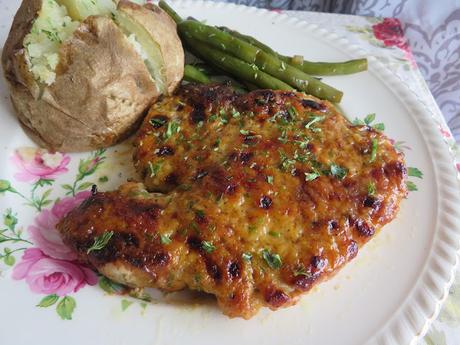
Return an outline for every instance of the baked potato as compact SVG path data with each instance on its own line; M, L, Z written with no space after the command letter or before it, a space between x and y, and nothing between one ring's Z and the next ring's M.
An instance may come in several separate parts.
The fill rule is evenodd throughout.
M24 0L15 17L2 54L2 63L6 77L11 87L11 99L20 122L35 142L49 150L67 152L82 151L111 146L126 137L136 129L147 109L159 95L171 93L183 78L184 54L180 40L177 35L175 23L158 7L152 4L140 5L126 1L113 2L109 0Z

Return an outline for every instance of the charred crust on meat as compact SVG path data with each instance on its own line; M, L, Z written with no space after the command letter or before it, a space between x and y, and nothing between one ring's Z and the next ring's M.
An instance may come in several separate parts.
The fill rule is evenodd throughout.
M166 156L170 156L174 155L174 149L170 146L166 145L161 147L156 150L155 151L156 155L161 157Z
M96 184L93 184L91 188L91 195L94 196L98 193L97 186Z
M230 262L227 268L227 271L230 277L233 278L239 278L241 274L239 264L238 262L234 261L235 262Z
M205 259L206 269L208 273L211 278L218 282L222 279L222 273L220 268L209 256L205 256Z
M171 259L171 255L168 252L160 251L154 254L152 258L152 264L156 266L165 266L169 263Z
M259 203L259 207L266 210L270 209L272 205L272 199L268 196L264 195L260 198Z
M354 223L354 226L355 228L361 236L368 237L370 237L374 235L375 231L375 229L367 223L361 219L357 219Z
M193 109L190 115L190 119L193 124L197 124L206 120L206 116L204 106L201 104L196 104Z
M198 169L194 177L195 180L199 180L203 178L208 175L208 172L204 169Z
M179 183L179 179L178 175L174 173L169 173L165 178L165 183L168 185L173 186L177 186Z
M289 297L283 290L274 288L275 287L271 287L267 288L264 294L265 301L271 306L276 308L281 306L285 304L285 303L289 301Z
M382 201L377 198L376 197L367 195L364 199L363 202L363 206L366 207L374 209L372 210L377 210L379 209Z
M317 256L313 256L311 260L311 264L313 271L323 271L324 269L327 265L327 259L322 257L323 256L319 256L315 255Z
M347 256L348 260L350 260L356 256L358 252L358 245L356 241L352 240L351 240L347 247Z
M187 245L192 249L197 250L201 249L202 245L202 242L200 238L192 235L193 236L189 236L186 241Z
M321 110L325 109L324 105L319 103L312 100L307 99L303 99L302 101L301 99L301 103L304 108L308 108L321 111Z

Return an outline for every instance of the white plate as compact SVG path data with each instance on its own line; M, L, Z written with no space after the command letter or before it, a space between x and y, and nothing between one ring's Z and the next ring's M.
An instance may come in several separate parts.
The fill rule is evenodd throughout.
M336 345L385 344L409 344L426 331L429 321L435 317L451 280L459 244L460 205L455 173L448 151L427 111L399 80L374 59L370 59L370 72L351 76L326 78L327 82L343 90L345 94L341 107L350 118L363 117L369 113L376 113L377 122L385 122L387 135L412 147L406 153L408 166L416 167L424 173L423 179L411 178L419 187L402 204L398 217L361 251L356 259L335 277L304 297L297 306L275 312L263 310L251 321L224 317L211 300L195 302L182 294L164 297L159 293L155 294L154 303L144 304L130 297L109 295L96 286L87 286L70 295L77 304L72 314L61 298L52 306L39 308L35 305L46 295L33 293L25 280L12 280L11 269L2 262L3 276L0 280L0 344L44 343L49 344L256 344L319 344ZM349 46L346 41L327 31L289 17L266 11L232 5L191 1L173 3L180 14L206 19L208 23L228 26L253 35L285 54L302 54L312 60L340 60L361 55L359 48ZM20 182L15 175L19 169L11 160L17 148L33 145L19 127L11 108L5 83L2 78L0 106L0 179L7 179L16 191L29 199L33 188L32 182ZM100 190L112 189L130 174L130 145L124 145L104 153L106 157L95 172L84 177L77 185L86 182L98 182L100 177L108 176L109 182L99 182ZM24 229L23 237L28 238L28 229L38 212L10 189L0 195L0 213L10 208L19 218L15 230ZM37 186L35 194L40 196L51 188L50 201L63 196L66 191L61 185L74 183L80 159L88 159L92 154L71 154L67 172L59 171L49 186ZM0 42L4 41L18 1L0 2ZM0 250L22 248L22 243L0 242ZM72 321L62 321L56 310L72 315ZM15 253L17 269L22 254L20 250ZM50 212L46 211L43 219L52 220Z

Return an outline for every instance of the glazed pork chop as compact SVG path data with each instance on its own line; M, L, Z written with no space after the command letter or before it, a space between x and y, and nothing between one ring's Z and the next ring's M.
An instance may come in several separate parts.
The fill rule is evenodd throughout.
M174 96L164 98L152 107L137 135L135 143L134 163L145 183L127 183L114 192L96 192L61 221L58 227L66 244L74 249L81 260L115 281L134 287L156 287L170 292L187 288L214 294L223 312L232 317L251 318L262 305L274 309L295 304L300 296L321 281L330 277L357 255L359 249L396 215L402 198L406 196L406 169L403 157L383 134L367 126L354 126L337 111L332 104L301 93L265 90L238 95L225 85L199 86L190 85L181 88Z

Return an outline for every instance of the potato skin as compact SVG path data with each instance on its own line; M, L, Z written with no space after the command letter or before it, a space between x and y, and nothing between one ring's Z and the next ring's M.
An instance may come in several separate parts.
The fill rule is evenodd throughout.
M30 30L33 22L41 8L42 0L24 0L16 15L2 55L2 63L6 77L11 87L11 99L18 118L27 133L37 144L53 151L70 152L85 151L110 146L125 138L137 128L147 108L155 101L159 94L143 61L121 31L111 19L104 17L89 17L83 21L71 37L62 44L59 51L60 61L56 69L56 81L50 86L37 83L34 79L26 64L23 40Z
M166 90L166 94L172 94L182 79L184 71L184 51L179 37L177 33L176 23L170 17L170 16L159 7L151 3L141 6L126 0L122 0L118 3L117 10L122 11L132 17L147 30L153 39L159 44L164 61L165 80Z

